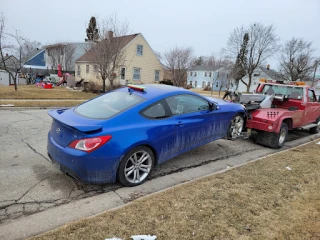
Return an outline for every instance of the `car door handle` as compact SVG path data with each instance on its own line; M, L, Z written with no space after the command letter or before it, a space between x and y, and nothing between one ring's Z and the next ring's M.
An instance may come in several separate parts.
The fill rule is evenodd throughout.
M183 127L185 125L181 122L183 121L179 121L177 125L179 127Z

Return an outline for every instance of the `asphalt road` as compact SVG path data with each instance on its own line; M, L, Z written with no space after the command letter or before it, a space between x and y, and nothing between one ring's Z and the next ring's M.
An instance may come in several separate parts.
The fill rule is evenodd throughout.
M21 217L42 211L63 204L107 192L114 192L123 187L118 184L94 185L84 184L62 173L48 158L46 151L47 133L50 127L51 119L47 114L47 110L6 110L0 109L0 204L0 225ZM230 141L222 139L193 150L156 167L151 175L151 179L158 178L165 175L173 175L178 172L204 165L211 166L207 173L222 170L230 166L234 166L242 163L277 151L257 145L250 140L245 140L239 139L235 141ZM307 132L297 131L289 134L289 141L295 140L309 135ZM290 142L281 150L291 147ZM199 176L195 173L195 177Z

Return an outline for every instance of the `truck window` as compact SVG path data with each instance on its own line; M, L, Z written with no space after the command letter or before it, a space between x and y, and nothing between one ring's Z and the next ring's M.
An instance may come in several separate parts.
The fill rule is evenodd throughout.
M312 102L317 102L316 95L315 97L314 91L309 89L308 92L309 101Z
M279 95L284 95L291 99L302 100L303 93L303 89L302 87L284 86L278 85L266 84L263 86L262 93L272 95L272 94Z

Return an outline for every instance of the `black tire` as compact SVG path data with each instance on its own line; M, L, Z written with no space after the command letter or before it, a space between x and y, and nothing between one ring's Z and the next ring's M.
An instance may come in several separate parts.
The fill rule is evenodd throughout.
M122 159L119 166L118 170L117 175L119 182L128 187L136 186L141 184L146 181L149 176L154 165L154 155L152 151L147 147L143 146L139 146L134 148L127 153ZM138 175L140 179L136 179ZM145 162L147 164L141 164ZM126 176L126 170L128 174ZM142 162L138 161L141 160Z
M310 128L309 131L311 134L316 134L320 132L320 118L319 116L315 122L317 125L318 123L318 126Z
M244 118L242 114L236 114L232 119L229 125L227 132L227 139L230 140L235 140L238 136L243 130L244 126L244 122L245 122Z
M288 128L287 124L283 122L281 125L279 133L263 132L259 132L257 139L257 143L275 149L281 148L285 143L288 135Z

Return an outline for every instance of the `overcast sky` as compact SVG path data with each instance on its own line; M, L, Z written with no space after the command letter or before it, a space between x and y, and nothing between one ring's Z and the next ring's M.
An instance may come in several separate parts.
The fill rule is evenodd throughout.
M11 30L16 29L21 31L21 35L31 40L35 40L47 45L59 41L69 41L82 42L86 37L86 30L91 16L96 16L101 19L110 15L116 13L119 19L127 21L132 33L142 33L150 45L155 51L163 53L177 46L192 47L196 56L207 56L213 53L218 53L221 48L225 47L230 32L237 27L245 26L254 22L260 22L265 25L273 24L282 43L294 37L313 42L313 47L318 50L314 54L320 57L320 0L267 0L263 1L251 0L200 0L194 1L184 0L117 0L113 1L107 0L57 0L53 1L43 0L0 0L0 10L5 16L7 20L7 28ZM273 69L278 67L278 62L274 58L269 60Z

